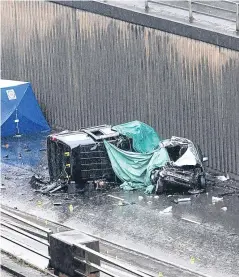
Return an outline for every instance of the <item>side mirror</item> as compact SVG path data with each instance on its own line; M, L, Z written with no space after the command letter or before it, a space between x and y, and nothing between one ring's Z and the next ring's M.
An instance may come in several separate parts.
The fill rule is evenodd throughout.
M203 157L203 162L204 162L208 161L208 157Z

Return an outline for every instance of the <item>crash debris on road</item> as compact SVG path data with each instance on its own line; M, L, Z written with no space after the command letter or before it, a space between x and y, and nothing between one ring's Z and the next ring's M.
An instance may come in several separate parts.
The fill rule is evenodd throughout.
M49 135L44 137L47 148L44 148L43 139L27 141L22 138L16 143L17 153L14 148L14 141L5 139L2 145L5 156L11 155L5 163L12 163L14 153L17 160L21 153L21 163L25 162L26 166L32 166L32 155L42 149L47 150L44 160L47 156L48 168L44 162L39 170L40 174L34 174L30 182L35 191L44 194L52 194L62 192L73 194L78 192L107 191L113 187L117 187L126 191L141 190L146 194L159 194L167 192L173 195L175 191L197 195L205 191L207 186L216 182L218 186L226 187L229 179L229 175L212 177L205 171L204 162L207 161L199 147L188 139L174 136L169 139L162 140L153 128L146 124L139 121L134 121L114 126L106 125L84 128L78 131L65 131ZM231 194L232 190L224 193ZM36 150L36 144L40 147ZM45 177L40 175L45 173Z

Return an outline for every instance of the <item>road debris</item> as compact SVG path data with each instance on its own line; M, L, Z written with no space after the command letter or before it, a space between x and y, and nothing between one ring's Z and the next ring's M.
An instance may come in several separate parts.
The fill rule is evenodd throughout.
M144 199L143 196L138 196L138 200L140 201Z
M227 207L222 207L221 210L226 211L227 211Z
M158 212L161 214L165 214L172 213L172 206L170 206L168 207L162 211Z
M190 202L191 200L191 198L177 198L179 199L174 199L173 202L177 204L180 203L186 202Z
M181 219L186 221L189 222L200 225L201 223L187 218L182 217Z
M30 152L31 150L27 144L25 144L23 148L25 152Z
M193 189L188 191L189 193L194 195L198 195L205 191L204 189Z
M222 182L226 181L230 179L229 175L227 173L227 176L223 176L222 174L222 176L218 176L216 177L217 179L218 180Z
M120 206L124 206L128 205L137 204L134 202L130 202L126 201L122 198L112 195L109 194L106 196L119 200L118 204L116 205Z
M69 207L68 207L70 212L73 212L74 209L72 204L70 204Z
M3 184L1 184L1 190L5 190L6 188L7 187Z
M63 204L60 202L54 202L53 205L55 206L59 206Z
M3 145L2 146L2 147L8 149L9 148L9 144L7 143Z
M212 203L214 204L218 202L223 201L223 197L216 197L212 196Z
M123 201L119 201L118 204L118 206L124 206L130 204L128 203Z
M113 195L108 194L107 196L112 198L117 199L123 201L124 201L124 199Z

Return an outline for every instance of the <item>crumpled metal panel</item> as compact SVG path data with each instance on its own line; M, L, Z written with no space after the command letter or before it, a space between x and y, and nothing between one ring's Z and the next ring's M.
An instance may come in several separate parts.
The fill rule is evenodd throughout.
M116 124L137 119L151 125L165 138L175 135L188 138L200 145L204 153L209 156L209 167L239 176L239 76L239 56L238 52L141 26L47 2L34 1L26 2L1 2L2 58L2 77L6 79L24 80L32 83L38 98L52 126L71 129L102 124Z

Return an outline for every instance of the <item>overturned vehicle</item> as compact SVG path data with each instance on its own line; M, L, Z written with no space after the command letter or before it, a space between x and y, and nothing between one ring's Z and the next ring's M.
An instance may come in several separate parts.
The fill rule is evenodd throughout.
M163 167L154 169L151 173L151 182L155 185L155 189L157 193L161 193L169 187L167 186L182 186L189 189L190 191L199 190L204 190L206 187L205 169L204 168L203 163L209 159L207 157L203 157L202 152L199 146L193 144L190 140L174 136L170 139L165 140L159 145L167 150L170 160Z
M207 159L203 157L200 148L185 138L174 137L162 141L153 128L146 124L139 121L134 121L111 127L110 125L105 125L82 129L78 131L66 131L48 136L47 141L48 165L51 183L60 179L66 184L74 182L80 187L84 189L91 182L103 181L121 184L121 188L126 190L145 189L149 193L155 192L160 193L167 189L170 185L182 186L188 189L195 190L205 189L206 185L203 161Z
M79 186L83 188L87 183L89 181L104 179L108 181L116 181L116 177L113 170L103 142L105 140L119 148L124 150L131 151L131 144L128 138L111 129L111 126L107 125L101 125L82 129L78 131L65 131L47 136L47 146L48 166L51 183L52 182L60 180L63 182L74 182Z

